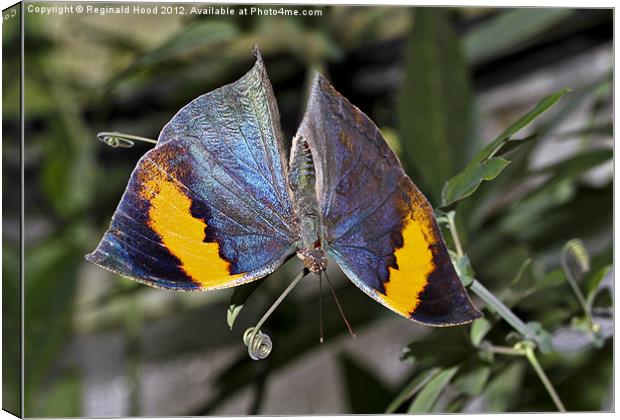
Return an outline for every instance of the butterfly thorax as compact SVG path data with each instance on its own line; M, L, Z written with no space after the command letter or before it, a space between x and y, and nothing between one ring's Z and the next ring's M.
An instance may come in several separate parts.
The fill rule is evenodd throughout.
M323 247L323 237L321 217L316 191L316 173L312 153L306 140L299 136L293 140L289 180L289 184L293 193L293 206L298 219L299 237L297 255L303 262L306 268L315 273L325 270L327 265L326 253Z

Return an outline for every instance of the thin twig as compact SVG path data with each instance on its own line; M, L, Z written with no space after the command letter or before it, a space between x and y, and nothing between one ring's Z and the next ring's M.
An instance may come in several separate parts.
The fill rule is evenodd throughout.
M523 351L518 350L513 347L500 346L496 346L491 344L487 344L483 347L485 351L486 350L490 351L493 353L506 355L513 356L523 356L525 355Z
M469 287L472 291L486 303L488 307L500 315L501 318L503 319L516 330L525 338L536 342L537 338L536 333L525 323L519 318L491 292L487 289L478 281L475 278Z
M478 281L474 279L469 288L485 302L487 306L496 312L510 325L527 339L537 341L536 333L525 323L521 320L505 305ZM446 218L448 222L448 225L459 259L465 255L462 248L455 222L455 212L451 211L446 214Z
M593 321L591 311L581 290L579 286L568 265L566 258L567 246L565 246L561 257L561 265L566 277L568 282L572 289L586 317L589 326L592 331L593 328Z
M553 385L548 378L546 374L542 368L535 354L533 347L530 345L524 345L524 349L525 355L539 377L553 401L556 406L560 412L566 412L566 409L563 404Z
M536 331L534 331L511 311L506 305L487 289L478 281L475 278L470 285L470 289L485 302L487 306L499 314L504 320L529 341L519 343L513 348L504 347L489 345L488 348L491 352L515 356L517 355L526 357L534 369L560 412L566 412L565 408L557 393L545 373L538 361L534 352L534 348L538 344ZM447 214L448 226L452 236L458 256L463 257L464 255L459 238L458 232L454 221L455 213L452 211Z
M451 211L447 213L448 226L452 236L457 254L459 258L463 257L464 255L463 249L460 240L456 226L455 221L455 211Z

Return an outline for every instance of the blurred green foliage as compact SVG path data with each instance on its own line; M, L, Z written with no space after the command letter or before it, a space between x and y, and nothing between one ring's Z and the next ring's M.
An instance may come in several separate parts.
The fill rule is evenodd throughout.
M302 115L306 81L317 68L333 79L337 88L381 126L414 181L433 202L455 210L456 226L467 259L458 260L463 273L484 285L526 322L533 322L552 335L554 350L537 357L568 410L599 410L605 406L612 377L612 343L608 326L612 305L603 277L612 263L612 181L586 183L583 175L613 159L612 149L594 139L611 135L612 127L605 111L611 100L611 76L565 93L539 92L546 113L541 118L536 108L492 141L480 137L478 128L484 119L477 106L471 69L532 45L567 22L579 27L580 12L567 9L405 9L397 7L323 7L322 18L245 17L171 17L27 16L25 21L26 223L32 227L26 238L25 403L27 416L71 416L83 413L83 374L67 356L75 337L99 331L121 331L127 340L127 376L135 382L146 350L140 335L146 323L170 317L175 335L151 351L160 359L203 349L205 325L195 319L213 308L222 309L220 317L208 322L213 349L231 342L224 314L229 293L214 293L207 296L173 296L167 305L148 305L146 287L108 276L105 291L93 300L75 301L89 271L81 256L93 249L110 220L133 166L146 147L112 150L95 141L97 131L122 131L153 138L178 109L194 97L238 78L251 66L251 45L259 44L278 98L284 132L291 137ZM522 339L488 307L484 319L469 326L435 330L409 345L403 354L403 369L410 373L400 386L386 385L378 373L382 367L363 364L345 352L339 359L348 408L354 413L401 412L516 411L556 410L534 370L524 357L493 353L492 346L510 348ZM306 319L314 320L319 296L290 296L269 321L270 334L277 343L268 361L256 364L241 353L223 366L212 386L214 393L192 412L175 414L211 414L246 387L256 390L251 412L259 414L267 377L318 349L317 330L303 326ZM589 125L575 129L581 142L574 155L535 170L530 165L539 147L559 135L555 129L571 117L572 110L589 103ZM592 264L577 280L599 330L583 329L583 311L560 266L564 244L575 237L582 239ZM337 291L355 329L391 315L349 286ZM289 277L288 265L253 292L248 305L271 301ZM326 340L346 332L335 310L324 314ZM387 58L403 77L388 78L381 72L363 73ZM241 345L238 323L248 324L251 310L229 314L229 324L235 323L235 344ZM140 415L139 388L130 392L130 415ZM449 231L444 236L451 249L457 250ZM531 122L526 135L519 131Z
M19 62L11 59L18 53L20 46L20 8L16 6L3 10L2 58L5 64L2 68L2 105L3 109L2 144L2 198L3 202L2 215L3 219L2 244L2 343L3 387L1 408L17 416L23 415L21 407L21 374L22 348L21 344L20 253L19 242L21 193L15 186L14 180L19 177L21 148L20 143L20 128L16 118L20 111L20 86L19 79L20 69Z

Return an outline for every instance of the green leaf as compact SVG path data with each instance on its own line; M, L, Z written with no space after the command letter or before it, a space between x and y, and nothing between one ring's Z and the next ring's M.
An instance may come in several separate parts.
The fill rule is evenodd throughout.
M391 398L391 393L376 375L350 356L346 354L342 354L340 359L346 386L350 406L353 414L369 414L382 413L385 407L389 402Z
M539 138L539 134L535 133L531 135L524 138L510 138L506 141L501 149L502 155L505 155L512 151L517 149L522 146L530 144Z
M525 373L525 363L520 360L514 362L494 376L487 386L482 395L483 406L481 412L505 412L515 405L518 400L519 392Z
M468 327L462 326L443 329L436 332L428 338L410 343L406 348L402 359L418 363L427 363L433 366L450 366L461 361L476 350L469 341L468 336Z
M469 396L476 396L481 394L491 374L491 365L476 361L476 362L469 364L466 369L461 369L459 373L455 378L454 383L454 387L460 392Z
M444 390L458 371L459 369L459 365L444 369L439 373L421 390L408 409L408 413L431 413L437 401Z
M447 207L469 196L475 192L483 180L494 180L510 162L501 158L494 158L495 155L503 151L512 136L527 126L539 116L559 101L569 90L563 89L542 99L538 104L503 131L498 137L482 149L467 166L463 171L452 178L444 185L442 192L442 207ZM514 148L510 145L510 149Z
M413 397L418 392L441 371L439 368L431 368L420 373L414 376L412 380L410 381L390 404L386 409L385 413L388 414L394 413L405 401Z
M464 39L464 49L469 62L479 62L505 52L544 32L545 30L567 18L574 11L564 8L517 8L513 9L507 9L496 17L478 26L467 34Z
M524 274L529 267L531 266L532 262L532 258L526 258L521 265L515 276L511 282L510 283L510 287L517 285L521 280L524 276Z
M571 179L582 174L582 173L603 163L613 158L613 149L596 149L594 150L588 150L551 165L545 167L538 170L535 174L550 174L554 177L547 183L558 182L563 179Z
M611 69L609 72L587 84L577 88L559 105L553 115L537 127L537 131L540 136L546 136L550 134L556 137L562 137L562 132L558 133L556 129L565 121L575 115L576 112L587 103L593 99L601 89L607 89L611 92L613 84L613 72ZM571 135L575 136L579 135L578 130L572 132Z
M495 179L510 162L502 158L493 158L479 164L469 166L462 172L448 181L442 191L442 206L445 207L459 200L466 198L475 192L482 181L489 181Z
M549 232L553 231L556 235L562 231L553 226L550 221L555 217L561 217L561 210L565 209L569 213L574 215L583 201L575 197L577 190L576 180L586 171L608 161L613 157L613 151L602 149L587 151L537 171L532 175L547 175L547 180L533 192L522 198L512 206L511 211L505 215L501 223L501 229L529 240L535 235L549 236ZM586 227L586 222L597 223L606 219L588 217L582 219L580 227ZM588 207L593 210L599 211L610 208L606 206L596 207L593 202L589 202Z
M230 329L232 330L236 319L240 313L249 297L265 279L255 281L242 285L235 287L232 294L227 312L227 323Z
M482 162L484 160L488 159L498 153L504 146L507 140L522 129L526 127L538 117L553 106L567 93L572 90L565 88L545 97L539 102L528 112L521 117L507 128L492 142L484 148L479 153L474 159L474 161Z
M455 269L463 286L468 287L474 280L475 274L471 266L470 260L466 254L461 257L456 257L454 264Z
M405 79L401 88L397 108L397 118L402 150L403 161L411 174L414 170L421 177L417 181L432 202L437 200L443 184L449 177L464 167L468 157L467 149L472 131L472 96L468 70L461 51L459 41L444 10L431 8L420 8L415 10L414 27L406 47Z
M475 347L479 347L486 334L492 329L492 324L485 318L478 318L471 323L470 339L472 343Z

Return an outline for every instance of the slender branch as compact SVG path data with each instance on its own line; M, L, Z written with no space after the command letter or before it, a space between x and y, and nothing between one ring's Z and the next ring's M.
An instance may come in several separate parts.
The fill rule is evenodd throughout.
M519 318L502 302L491 292L487 289L478 281L475 278L469 287L472 291L486 303L489 308L499 314L502 319L503 319L525 338L536 342L537 339L536 334L530 327Z
M594 322L593 321L591 311L581 290L578 284L569 267L566 259L567 247L566 245L561 257L561 265L566 277L568 282L572 289L586 317L589 326L592 331Z
M491 344L485 344L484 349L494 353L512 356L525 356L534 369L557 408L559 412L566 412L565 406L563 404L553 385L542 368L534 352L535 344L527 341L517 343L514 347L495 346Z
M537 341L536 333L525 323L520 319L505 305L478 281L475 279L468 287L485 302L487 306L500 315L503 319L523 336L527 339ZM446 218L450 232L452 236L458 257L460 258L465 255L461 244L455 222L455 212L451 211L446 214Z
M534 353L534 349L538 342L538 337L535 331L514 314L508 307L478 281L475 278L470 285L469 288L487 304L487 306L496 312L528 341L523 341L519 343L513 348L498 346L488 345L487 349L495 353L504 354L514 356L525 356L533 367L559 411L564 413L566 410L554 387L546 375ZM464 254L454 220L455 214L453 210L447 214L448 226L453 239L458 257L461 258Z
M506 355L513 356L524 356L523 352L518 350L513 347L500 346L496 346L491 344L485 344L483 348L485 350L487 350L493 353Z
M459 258L464 256L464 254L459 235L456 227L455 220L455 212L450 210L447 215L448 226L452 236L457 254Z
M532 345L523 344L525 355L539 377L553 401L557 408L561 412L566 412L566 409L562 402L553 385L548 378L546 374L542 368L536 356Z

